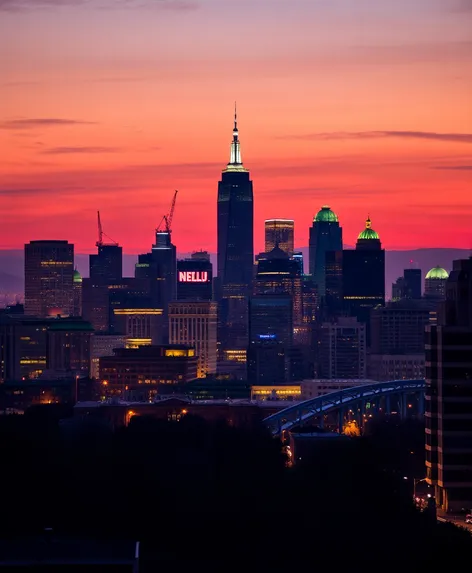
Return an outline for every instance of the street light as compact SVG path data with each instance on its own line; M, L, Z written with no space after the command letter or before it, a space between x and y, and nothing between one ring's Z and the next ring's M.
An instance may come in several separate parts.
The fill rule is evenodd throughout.
M414 486L413 497L415 501L415 505L416 503L416 488L417 484L418 484L427 480L427 478L415 479L414 477L413 482Z

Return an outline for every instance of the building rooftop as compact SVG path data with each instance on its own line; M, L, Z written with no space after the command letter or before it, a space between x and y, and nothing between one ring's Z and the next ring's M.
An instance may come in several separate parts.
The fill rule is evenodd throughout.
M425 278L429 280L430 279L444 280L448 279L449 275L447 271L443 268L439 266L436 266L428 271Z
M358 235L358 240L380 240L380 238L377 232L372 229L370 217L368 217L366 221L366 225L364 230Z
M313 221L317 223L320 222L325 222L334 223L338 222L338 218L337 216L331 209L328 205L324 205L319 212L315 216Z

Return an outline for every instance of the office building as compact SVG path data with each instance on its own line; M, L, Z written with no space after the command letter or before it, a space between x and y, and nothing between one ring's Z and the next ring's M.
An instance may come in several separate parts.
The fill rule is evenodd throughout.
M98 250L97 254L93 254L89 255L89 266L90 278L94 284L115 284L120 282L123 274L122 269L122 248L118 243L106 244L98 242L97 244Z
M209 258L192 257L191 259L177 260L177 300L183 300L187 299L208 301L212 299L213 281L212 265Z
M253 291L255 295L274 294L288 294L292 299L293 325L299 326L303 324L303 278L300 272L300 267L298 262L289 256L282 250L278 247L274 247L271 251L265 254L265 258L259 260L256 275L254 281L254 287Z
M299 267L299 270L300 276L304 276L304 257L302 252L294 252L291 258L295 261L296 261Z
M371 352L368 359L368 376L379 381L409 379L423 379L425 375L425 363L424 346L425 328L431 321L431 313L427 301L404 298L398 301L389 303L384 307L379 307L371 310Z
M253 186L249 172L242 164L237 118L235 114L229 164L223 171L218 187L217 218L217 248L218 274L215 286L215 292L219 305L219 319L218 332L220 372L232 370L238 376L245 375L245 358L248 342L248 297L252 286L254 255L253 244L253 218L254 214L253 197Z
M251 384L264 385L278 385L285 384L287 379L286 368L286 353L284 344L278 341L275 339L268 339L252 340L249 344L247 358L247 379Z
M133 348L143 346L160 344L163 337L164 330L167 332L167 328L164 329L164 315L163 309L147 307L140 308L121 306L117 306L113 308L113 326L112 333L126 336L127 347Z
M446 300L441 304L437 324L426 326L426 409L425 413L426 429L426 472L427 482L434 487L437 507L453 512L472 507L472 451L471 447L472 423L472 258L465 260L455 260L446 287Z
M289 256L292 256L294 252L294 221L286 219L270 219L265 221L265 252L267 253L271 251L276 247L280 248L283 251Z
M428 271L425 277L425 292L424 290L425 297L440 300L444 300L446 292L446 284L449 276L446 270L438 266L437 266Z
M90 337L93 329L89 323L79 318L56 318L42 319L21 315L2 315L0 319L0 382L38 379L46 370L63 371L76 371L84 374L88 374L90 363Z
M215 374L217 369L217 303L203 300L192 301L187 300L170 303L169 309L169 332L170 344L184 345L195 349L197 357L197 378L205 378L210 374Z
M47 352L48 346L47 339L48 319L43 319L17 314L11 315L1 315L0 320L0 383L10 380L20 380L37 379L47 367Z
M367 344L370 345L370 312L372 308L385 305L385 252L382 248L378 233L372 229L370 218L367 218L365 229L359 234L355 250L342 250L342 291L344 312L357 318L361 322L367 325Z
M59 371L70 371L76 374L88 374L90 369L91 351L90 353L91 342L90 342L93 331L91 324L81 319L57 319L51 321L48 327L48 343L47 366L48 370Z
M366 325L359 322L353 317L341 317L335 322L322 324L320 329L319 368L319 377L326 379L362 379L366 377Z
M159 386L164 385L171 385L184 384L197 378L197 357L194 349L178 345L151 346L122 349L115 349L113 356L99 357L99 367L102 386L107 397L115 396L129 400L149 401L159 394Z
M99 367L99 358L103 356L113 356L114 349L119 348L125 348L127 345L127 337L124 335L108 334L94 333L91 338L91 349L90 354L91 358L90 373L90 377L97 380L100 378Z
M66 241L56 240L32 241L25 245L25 314L42 318L56 315L68 316L73 315L74 311L73 276L74 272L74 246Z
M282 343L286 349L292 345L293 333L293 320L292 299L290 295L280 294L265 294L251 297L249 304L249 313L250 341L275 340Z
M313 219L313 223L309 233L309 273L317 287L319 299L324 299L326 290L325 277L326 253L329 251L339 251L343 249L342 238L342 232L337 215L331 210L329 206L323 206Z

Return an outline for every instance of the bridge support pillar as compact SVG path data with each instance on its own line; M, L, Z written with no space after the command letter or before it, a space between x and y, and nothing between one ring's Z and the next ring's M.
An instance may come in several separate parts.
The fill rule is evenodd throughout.
M406 412L407 408L406 407L407 401L407 397L405 393L402 393L400 396L401 419L404 420L406 419Z
M324 427L324 419L323 408L323 404L321 401L320 406L320 411L319 422L319 426L322 430Z
M345 412L344 408L340 407L338 414L338 431L341 435L342 434L344 425L344 416Z
M365 401L366 400L362 399L359 405L359 428L362 430L364 426L365 403Z
M390 395L387 395L385 398L386 410L386 414L391 414L391 399Z

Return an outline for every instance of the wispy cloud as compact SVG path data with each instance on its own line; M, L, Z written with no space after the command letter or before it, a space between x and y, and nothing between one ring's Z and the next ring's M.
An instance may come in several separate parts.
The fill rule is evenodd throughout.
M463 171L472 171L472 165L454 165L450 166L433 166L432 169L438 170L442 170Z
M182 11L193 10L199 7L199 3L195 0L0 0L0 10L14 12L19 12L28 10L67 7L82 6L87 5L98 9L103 8L151 8L156 9Z
M41 152L41 154L48 155L55 155L78 154L94 154L111 153L115 153L121 151L121 149L116 147L84 146L61 146L47 149Z
M44 127L54 127L80 125L94 125L96 122L83 121L57 118L22 118L24 119L7 120L0 123L0 129L9 130L26 130Z
M417 139L448 142L472 143L472 134L466 133L443 133L415 131L366 131L362 132L329 132L281 136L276 139L299 140L320 140L324 141L339 140L372 139L400 138L409 139Z

